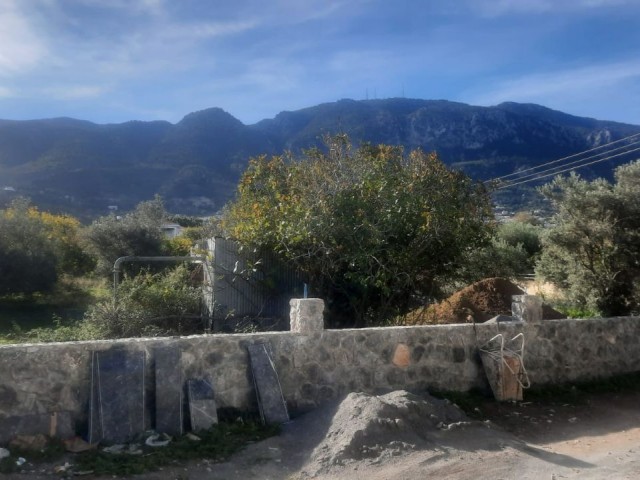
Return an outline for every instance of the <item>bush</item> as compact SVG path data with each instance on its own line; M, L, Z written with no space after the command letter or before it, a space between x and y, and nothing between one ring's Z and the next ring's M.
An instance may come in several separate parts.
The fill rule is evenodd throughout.
M137 255L146 256L155 256L163 254L164 238L160 228L166 215L161 199L157 196L154 200L140 203L134 211L121 217L111 215L98 218L83 232L83 240L87 250L96 258L96 269L99 274L110 275L115 261L120 257Z
M123 338L145 336L156 336L202 332L204 326L200 317L201 289L193 279L194 273L186 266L179 267L156 274L144 273L124 280L119 286L116 300L106 300L91 306L85 315L85 320L93 330L99 331L102 338Z

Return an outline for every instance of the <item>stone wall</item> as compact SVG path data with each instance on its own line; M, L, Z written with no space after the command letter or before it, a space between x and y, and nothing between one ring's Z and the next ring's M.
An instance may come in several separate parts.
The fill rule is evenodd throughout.
M246 348L250 343L267 342L271 345L284 396L292 413L300 413L351 391L379 393L397 389L420 391L427 389L465 391L475 387L488 388L476 348L499 332L510 338L523 331L526 339L525 365L533 385L539 385L602 377L640 370L640 317L622 317L608 319L560 320L529 324L503 325L455 325L381 328L350 330L328 330L306 335L287 332L233 335L212 335L150 339L0 346L0 443L3 424L21 417L35 418L56 413L61 418L70 418L78 432L84 433L86 427L90 388L91 352L115 347L146 352L148 398L152 403L155 379L153 352L157 346L174 345L181 349L184 378L207 377L212 380L219 407L234 407L242 410L255 408L255 397Z

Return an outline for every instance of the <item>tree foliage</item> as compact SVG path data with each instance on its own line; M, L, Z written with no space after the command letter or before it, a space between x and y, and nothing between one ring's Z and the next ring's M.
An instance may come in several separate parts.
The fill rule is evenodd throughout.
M635 162L616 168L614 185L602 179L589 182L574 174L566 178L558 177L540 190L556 207L556 213L552 221L555 225L543 238L543 252L537 267L537 273L565 289L570 299L576 303L594 307L606 316L622 315L638 310L637 284L640 279L640 162Z
M85 229L83 237L86 248L94 257L97 263L96 270L102 274L110 274L114 263L119 257L134 255L154 256L163 254L163 243L164 237L160 228L166 216L165 210L161 198L157 196L154 200L143 202L138 205L135 210L123 216L108 215L97 219Z
M52 290L58 277L57 260L52 242L49 240L45 226L40 219L30 214L29 200L20 198L13 202L8 209L0 212L0 294L15 293L30 293Z
M519 271L515 273L521 273L532 272L539 257L542 249L541 237L543 229L539 226L531 224L527 221L520 221L514 220L500 225L497 230L497 239L512 247L516 247L520 246L526 256L523 263L518 266Z
M370 314L388 315L406 308L413 293L432 295L438 288L438 279L454 274L467 250L488 240L492 216L486 191L463 174L449 169L435 155L416 150L405 155L401 147L366 144L354 149L345 135L327 139L327 150L307 150L302 158L296 159L290 154L252 159L239 184L237 198L228 208L223 219L223 228L243 244L267 249L274 252L306 273L315 291L326 299L333 314L334 323L364 325Z

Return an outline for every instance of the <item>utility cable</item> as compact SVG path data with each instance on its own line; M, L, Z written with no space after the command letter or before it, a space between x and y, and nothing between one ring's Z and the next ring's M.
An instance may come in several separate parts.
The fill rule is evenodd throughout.
M587 150L558 159L539 165L522 170L518 172L515 172L486 181L485 183L493 182L533 170L539 169L548 165L552 165L560 162L566 160L591 152L637 137L640 137L640 132L635 134L631 135L609 143Z
M510 181L521 181L531 177L535 177L561 168L565 168L574 165L579 165L574 168L580 168L579 164L590 160L594 159L603 155L608 155L633 146L640 145L640 138L638 140L626 145L612 149L608 151L602 152L592 155L547 169L543 170L539 172L530 173L526 175L519 176L519 177ZM515 175L521 172L518 172L510 175Z
M526 180L519 182L511 183L497 188L494 190L500 190L518 185L523 184L542 179L547 177L556 175L587 166L597 163L601 162L630 153L637 151L640 151L640 147L634 149L614 155L610 156L590 162L584 164L576 167L571 167L560 171L539 176Z

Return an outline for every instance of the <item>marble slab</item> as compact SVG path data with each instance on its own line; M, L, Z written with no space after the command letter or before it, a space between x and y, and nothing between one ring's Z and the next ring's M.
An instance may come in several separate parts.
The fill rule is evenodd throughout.
M175 436L183 435L183 383L181 359L181 351L176 347L157 347L154 351L155 365L155 430L160 433L165 433Z
M92 352L91 368L91 372L89 410L89 420L88 437L87 439L89 443L97 443L101 441L103 437L100 414L99 393L100 394L98 377L97 352Z
M204 430L208 429L218 423L217 406L215 401L213 388L210 382L205 379L189 379L187 382L187 387L191 427L193 431Z
M289 421L289 416L279 380L272 358L271 348L268 343L260 343L247 346L250 360L254 383L256 391L259 408L263 422L267 424L279 424Z
M127 441L137 434L144 432L144 406L145 402L144 383L144 375L145 357L144 352L129 351L117 349L97 352L98 379L99 385L99 404L100 420L104 441L120 443Z

